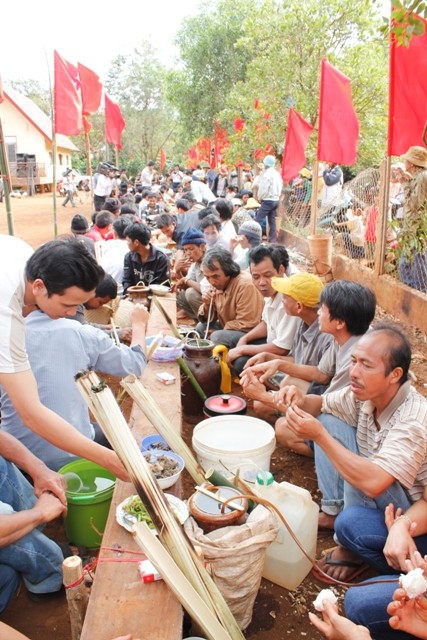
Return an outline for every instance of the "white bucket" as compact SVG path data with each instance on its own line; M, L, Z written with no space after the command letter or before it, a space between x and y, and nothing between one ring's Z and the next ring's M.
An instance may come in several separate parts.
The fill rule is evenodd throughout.
M213 467L220 472L227 478L232 477L239 468L242 479L253 482L260 469L269 471L271 456L275 448L275 431L271 425L261 419L240 415L211 417L201 422L193 430L192 445L199 463L206 472Z

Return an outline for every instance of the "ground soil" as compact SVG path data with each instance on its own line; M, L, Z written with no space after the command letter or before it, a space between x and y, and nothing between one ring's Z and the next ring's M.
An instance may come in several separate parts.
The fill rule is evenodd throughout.
M323 586L309 574L296 591L290 592L263 579L255 604L252 621L245 633L248 640L280 640L287 638L307 637L316 640L323 637L309 624L307 614L312 608L312 602ZM35 603L29 600L23 587L19 595L2 615L1 619L27 635L33 640L44 640L48 637L70 640L71 636L65 597L48 603ZM40 194L31 198L13 199L12 205L15 233L35 247L54 236L53 194ZM315 500L320 501L313 464L311 460L277 448L272 457L271 468L277 481L285 480L308 489ZM402 327L410 339L413 349L412 369L416 378L414 384L420 393L427 396L427 379L426 336L412 327L406 325ZM92 211L91 203L82 194L82 203L77 202L77 208L61 207L61 197L58 202L57 223L58 233L68 233L71 217L76 213L83 213L88 219ZM183 437L190 445L193 428L204 416L184 416L183 427ZM318 532L318 555L326 548L334 546L330 533ZM48 527L47 533L59 540L65 539L62 525L58 520ZM8 233L4 203L0 208L0 233ZM183 496L188 497L193 491L189 477L184 472L183 483ZM118 388L118 380L110 377L107 381L113 389ZM377 317L395 320L378 308ZM130 410L130 403L124 405L125 413ZM343 588L336 588L337 593L343 595ZM235 387L232 393L239 393L239 388Z

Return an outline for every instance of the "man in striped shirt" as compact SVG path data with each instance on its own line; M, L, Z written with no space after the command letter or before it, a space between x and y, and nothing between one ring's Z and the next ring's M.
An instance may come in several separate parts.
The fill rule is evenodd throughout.
M297 388L290 386L284 400L288 424L299 437L314 440L317 473L320 487L328 479L322 476L331 461L345 481L344 508L335 521L335 534L340 545L321 560L317 566L333 578L346 581L353 578L366 567L361 558L384 574L387 562L379 563L378 558L388 536L383 513L389 503L404 510L421 497L427 484L427 400L411 386L408 376L411 354L410 344L404 334L392 325L381 324L361 338L353 352L349 387L321 396L303 396ZM312 416L327 414L321 422ZM322 454L327 463L323 468Z

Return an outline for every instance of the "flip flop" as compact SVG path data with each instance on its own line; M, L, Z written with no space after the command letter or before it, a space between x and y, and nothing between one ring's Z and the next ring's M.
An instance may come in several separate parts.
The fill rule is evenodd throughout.
M335 566L344 566L350 568L354 568L354 571L348 575L345 581L338 580L328 576L322 569L316 565L313 567L312 572L313 576L319 581L326 584L335 584L344 582L348 584L355 580L359 576L369 569L369 565L361 561L339 560L335 560L332 558L332 554L336 547L324 554L325 559L324 566L328 565Z

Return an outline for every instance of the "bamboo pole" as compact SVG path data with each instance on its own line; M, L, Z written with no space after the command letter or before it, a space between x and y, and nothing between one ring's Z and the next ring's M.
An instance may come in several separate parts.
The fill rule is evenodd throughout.
M12 190L12 184L7 156L2 124L1 117L0 119L0 173L3 179L4 197L7 220L8 232L9 235L14 235L14 228L11 204L10 194Z
M386 240L388 224L389 196L391 161L390 155L381 163L380 170L380 189L378 207L378 215L376 229L376 241L374 261L374 274L379 275L384 274L384 267L387 244Z
M100 426L125 467L158 532L160 540L198 594L207 604L229 635L229 640L243 640L243 635L225 600L206 570L172 512L167 501L138 446L118 406L110 389L98 377L95 372L81 372L76 377L78 387Z
M65 559L62 564L63 574L63 583L65 587L69 614L70 618L72 640L79 640L81 634L90 593L83 580L84 575L83 570L82 559L78 556L72 556Z
M152 300L158 308L171 329L172 332L174 336L180 339L181 335L176 325L175 325L156 295L152 295Z
M185 462L185 467L197 485L201 484L205 481L204 472L198 464L189 448L180 435L175 429L172 424L159 408L140 380L135 375L129 375L120 382L122 386L156 429L176 453L182 456Z
M231 640L229 635L220 624L210 609L193 587L185 575L172 560L155 536L153 536L145 522L134 524L134 529L136 541L152 562L156 569L190 615L202 628L209 640Z
M316 235L317 224L318 210L318 193L317 195L318 187L318 179L319 163L317 159L313 164L312 183L311 210L310 225L310 235Z

